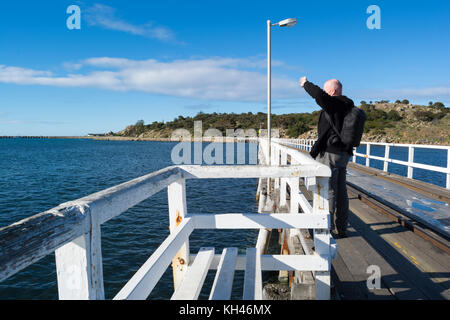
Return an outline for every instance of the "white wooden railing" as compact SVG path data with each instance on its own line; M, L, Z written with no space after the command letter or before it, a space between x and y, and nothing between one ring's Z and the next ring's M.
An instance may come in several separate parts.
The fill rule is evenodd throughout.
M362 157L366 159L365 166L370 167L370 159L383 161L383 171L387 173L389 163L392 163L405 166L407 167L407 177L413 180L413 172L414 168L417 168L446 174L446 188L450 190L450 146L431 145L409 144L377 143L379 142L361 142L361 146L366 146L366 153L359 153L355 151L352 161L356 164L356 157ZM446 167L430 165L415 162L414 155L414 150L416 149L447 150L447 163ZM274 139L280 144L292 146L301 150L310 151L315 140L301 139ZM390 151L392 147L399 147L408 148L408 160L404 161L391 158L390 155ZM381 146L385 148L384 157L376 156L371 153L371 146Z
M170 225L170 234L135 274L117 294L114 299L146 299L172 261L175 292L171 299L197 299L207 272L211 269L217 270L210 299L230 299L234 270L245 270L243 299L262 299L261 270L316 271L316 299L330 299L330 271L331 259L336 253L329 233L330 217L328 210L328 178L331 173L329 168L298 152L273 142L273 164L217 166L183 165L169 167L74 201L64 203L52 209L0 229L0 281L4 280L49 254L55 252L59 299L104 299L104 293L101 242L101 225L167 187ZM276 179L279 185L289 184L291 189L291 214L232 213L222 214L210 214L188 213L186 205L186 179L234 178L269 178ZM213 248L203 247L196 255L191 253L189 247L189 235L196 229L250 229L314 229L315 254L305 255L265 255L259 247L247 249L246 255L237 255L237 248L227 248L221 254L216 254ZM312 206L298 190L299 179L304 179L314 198ZM286 187L280 199L286 203ZM285 165L288 153L291 158L291 165ZM298 215L299 205L303 213Z

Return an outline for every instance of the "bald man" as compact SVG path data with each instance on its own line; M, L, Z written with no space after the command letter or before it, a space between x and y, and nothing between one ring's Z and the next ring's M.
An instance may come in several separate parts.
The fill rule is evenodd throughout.
M332 79L325 82L323 90L319 87L308 81L306 77L300 78L300 84L322 109L319 117L318 128L318 138L310 153L313 158L330 167L332 175L329 181L329 204L331 216L331 229L334 237L343 238L347 237L346 233L348 220L348 212L349 204L346 185L346 169L350 156L353 155L353 148L343 144L340 139L331 126L330 121L332 121L337 130L341 131L345 115L354 107L354 102L350 99L342 95L342 84L336 79Z

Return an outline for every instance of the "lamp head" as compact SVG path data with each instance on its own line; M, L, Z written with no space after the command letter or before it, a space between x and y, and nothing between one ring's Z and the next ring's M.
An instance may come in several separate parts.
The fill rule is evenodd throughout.
M277 23L280 27L291 27L296 25L297 23L297 19L293 18L289 18L284 20L283 20Z

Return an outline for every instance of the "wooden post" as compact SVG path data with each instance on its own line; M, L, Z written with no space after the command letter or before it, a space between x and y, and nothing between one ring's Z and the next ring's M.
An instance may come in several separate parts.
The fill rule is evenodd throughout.
M329 228L327 229L314 229L314 242L316 254L328 260L328 271L315 271L316 285L316 300L330 300L330 270L331 266L330 243L330 237ZM329 215L328 190L328 178L317 178L316 184L313 188L313 213L324 213Z
M446 183L446 188L449 189L450 189L450 148L448 148L447 151L447 166Z
M275 148L274 151L274 158L272 164L278 166L280 166L280 152L281 152L280 148ZM275 178L274 181L274 189L279 189L280 187L280 178Z
M389 145L385 145L385 156L383 170L385 172L389 171L388 170L388 162L390 151L390 147Z
M286 204L286 197L287 189L286 191L287 185L287 179L285 178L281 178L280 183L280 206L285 206ZM281 150L281 164L282 166L287 165L287 152L283 150L282 152Z
M370 165L370 144L366 144L366 166L369 167Z
M101 243L101 233L98 215L92 215L90 209L85 209L85 212L90 216L91 231L75 239L69 243L55 250L58 290L59 300L104 300L104 292L102 262Z
M408 151L408 163L407 178L413 179L413 169L412 164L414 161L414 148L413 146L409 146Z
M172 234L182 221L187 213L186 198L186 183L184 178L171 183L168 187L168 201L169 211L170 231ZM186 241L176 255L172 261L173 276L174 282L174 289L175 291L181 282L187 270L189 262L189 241Z

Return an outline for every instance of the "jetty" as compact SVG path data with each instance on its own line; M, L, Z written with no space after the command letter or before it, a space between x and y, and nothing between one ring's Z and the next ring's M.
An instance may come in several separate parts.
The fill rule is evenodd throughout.
M273 139L269 146L267 139L243 138L239 141L258 143L258 165L181 165L171 166L74 201L68 202L0 229L0 281L4 280L51 253L55 253L59 299L105 299L104 290L101 245L101 225L162 190L167 190L170 234L115 296L116 300L147 299L167 268L172 268L174 289L171 300L194 300L198 298L210 269L216 273L209 296L210 300L230 300L236 270L244 270L242 300L282 299L315 299L320 300L339 299L450 299L449 225L450 175L450 155L446 167L431 166L414 162L414 148L423 147L410 145L410 159L398 163L408 167L408 177L400 177L381 170L370 168L370 160L374 159L389 163L400 162L389 157L390 144L386 144L385 158L370 155L370 143L366 143L366 154L356 153L348 171L350 207L348 238L335 239L331 236L328 196L328 182L331 172L329 168L311 158L307 153L313 144L312 140ZM257 178L259 183L255 187L258 212L235 212L211 214L187 211L186 200L190 195L186 193L186 183L192 179L242 179ZM218 251L207 243L197 252L190 252L189 236L196 229L259 229L255 247L246 248L231 247ZM446 174L446 189L411 179L414 168L422 168ZM278 273L278 283L264 283L262 274L267 271ZM366 166L356 164L356 157L366 158ZM277 296L280 286L285 288L283 296ZM450 147L426 146L446 149L450 153Z

